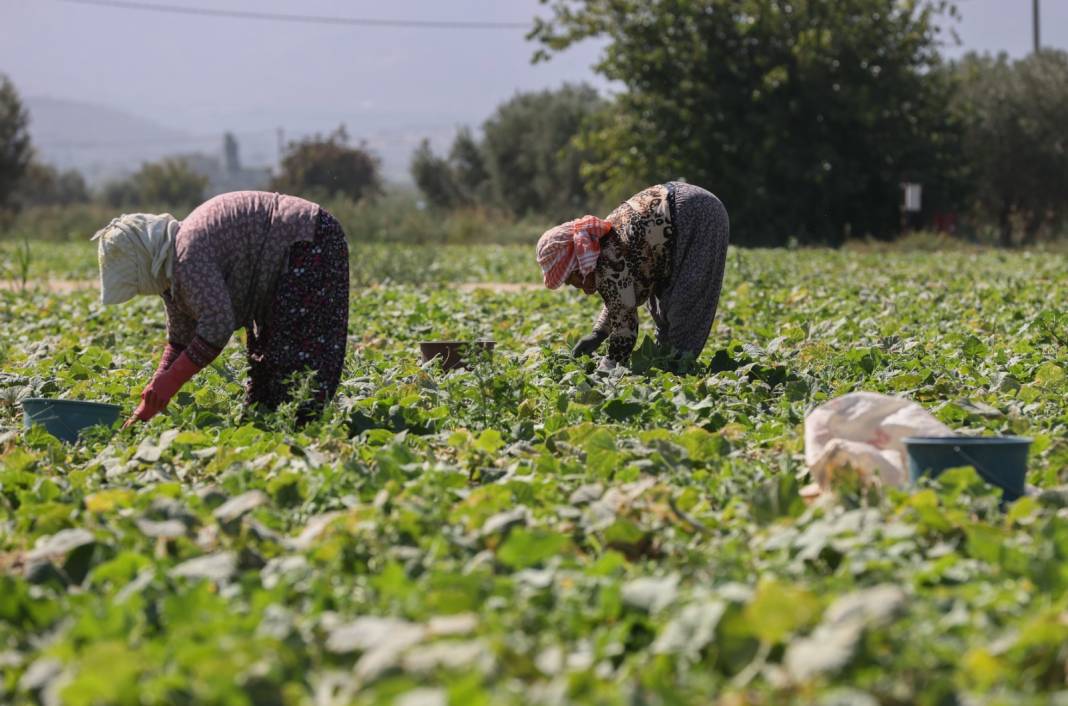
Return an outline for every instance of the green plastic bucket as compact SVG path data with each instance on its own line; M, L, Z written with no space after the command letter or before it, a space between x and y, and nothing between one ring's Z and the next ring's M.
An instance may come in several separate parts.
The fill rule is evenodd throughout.
M911 478L913 483L925 474L935 477L951 467L972 466L983 480L1003 490L1003 500L1011 502L1024 495L1028 453L1032 438L1009 436L979 437L951 436L947 437L907 437L903 440L908 458Z
M117 405L95 402L75 400L36 398L22 399L25 427L28 429L35 424L42 425L53 436L70 443L76 442L82 430L95 425L111 426L118 418L121 408Z

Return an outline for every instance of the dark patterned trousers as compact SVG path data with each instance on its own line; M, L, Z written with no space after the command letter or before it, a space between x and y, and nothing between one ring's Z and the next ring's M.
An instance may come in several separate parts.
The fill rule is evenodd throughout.
M286 271L278 278L269 323L256 334L248 330L249 380L246 389L246 404L262 406L271 409L290 399L293 385L301 373L313 373L312 392L313 400L301 408L299 416L304 422L316 415L337 391L346 353L349 301L349 258L345 233L336 219L325 210L321 210L314 242L298 242L291 246Z
M648 300L648 307L656 326L658 344L679 353L699 356L707 341L718 305L723 280L729 236L729 219L725 208L716 196L704 189L687 183L674 182L668 185L674 189L676 234L670 279Z

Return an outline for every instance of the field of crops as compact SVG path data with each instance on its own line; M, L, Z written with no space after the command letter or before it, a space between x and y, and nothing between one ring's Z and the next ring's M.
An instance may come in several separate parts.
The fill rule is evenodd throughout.
M239 404L245 362L239 339L152 423L67 447L38 429L23 434L18 400L25 395L57 395L134 405L163 343L163 305L147 299L104 310L91 292L0 291L0 703L101 704L678 704L1068 704L1068 488L1068 316L1068 257L1044 253L958 252L732 251L720 311L698 375L664 373L650 344L639 347L630 370L603 371L566 353L596 317L597 303L574 292L469 290L456 281L537 280L530 247L392 251L355 249L349 359L336 405L321 422L295 429L292 410L252 417ZM1004 508L971 470L952 471L937 484L874 493L847 487L808 506L800 500L803 417L815 404L856 389L907 395L956 430L1033 436L1029 482L1043 491ZM418 360L419 339L493 337L498 352L467 371L444 372ZM70 272L36 259L36 275L91 277L92 253Z

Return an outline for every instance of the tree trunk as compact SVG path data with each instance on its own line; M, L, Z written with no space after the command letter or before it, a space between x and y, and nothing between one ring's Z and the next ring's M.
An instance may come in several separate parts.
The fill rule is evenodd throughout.
M1000 246L1010 249L1013 245L1011 215L1012 209L1007 205L1002 208L999 218Z
M1033 245L1037 240L1038 234L1045 220L1044 216L1041 211L1037 210L1031 213L1026 226L1021 244L1027 246Z

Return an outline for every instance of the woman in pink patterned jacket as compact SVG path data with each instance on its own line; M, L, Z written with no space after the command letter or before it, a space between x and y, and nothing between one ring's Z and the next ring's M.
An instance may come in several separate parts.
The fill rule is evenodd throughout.
M347 241L339 222L317 204L292 196L266 192L244 191L220 195L205 202L180 222L169 215L123 214L97 233L102 303L117 304L146 293L163 297L167 318L167 343L154 376L141 395L141 402L125 425L148 420L165 408L181 386L217 357L237 329L246 329L249 378L246 388L246 403L272 409L289 398L295 373L313 371L316 406L303 406L300 417L306 420L327 402L337 389L344 360L347 337L349 278Z

